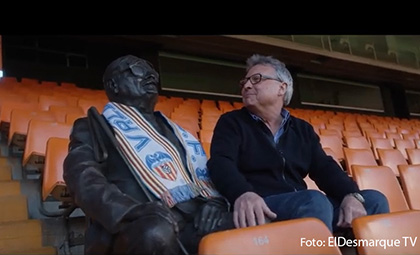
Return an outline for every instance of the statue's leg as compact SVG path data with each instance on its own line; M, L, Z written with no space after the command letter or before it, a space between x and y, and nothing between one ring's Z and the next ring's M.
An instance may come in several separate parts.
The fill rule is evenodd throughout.
M180 240L186 249L190 254L196 254L198 251L198 246L201 239L204 235L199 235L197 232L196 227L195 229L193 220L188 222L187 222L184 227L180 229ZM222 215L222 216L218 225L212 232L214 232L231 229L235 228L233 221L233 216L231 212L227 212Z
M113 250L113 254L163 254L174 255L179 253L178 234L178 228L170 210L160 204L154 202L152 203L148 203L145 207L142 215L135 220L126 224L119 233L115 235Z

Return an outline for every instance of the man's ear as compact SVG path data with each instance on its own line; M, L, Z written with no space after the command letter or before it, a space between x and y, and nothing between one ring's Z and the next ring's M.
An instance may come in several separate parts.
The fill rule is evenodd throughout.
M116 83L114 79L109 80L107 81L107 85L112 92L113 90L113 93L117 95L119 92L118 84Z
M286 86L283 82L282 85L281 83L278 91L278 96L285 95L287 88L287 84Z

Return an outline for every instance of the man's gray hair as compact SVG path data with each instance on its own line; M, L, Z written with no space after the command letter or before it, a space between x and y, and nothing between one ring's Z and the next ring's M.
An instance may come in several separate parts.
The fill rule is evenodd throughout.
M246 64L247 65L246 69L247 73L253 66L258 65L269 65L273 67L275 69L276 73L278 79L286 83L287 84L286 91L284 98L284 104L285 106L289 104L291 100L293 93L293 79L289 71L286 67L284 63L275 58L271 56L265 56L257 54L253 55L247 59Z

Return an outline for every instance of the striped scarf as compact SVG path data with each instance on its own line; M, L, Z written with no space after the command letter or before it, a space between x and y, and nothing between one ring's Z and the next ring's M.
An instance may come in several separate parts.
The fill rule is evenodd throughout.
M169 207L173 207L177 203L185 201L200 195L204 197L216 197L220 196L214 187L210 179L206 165L207 159L200 142L192 135L178 125L167 118L159 112L155 112L162 117L166 124L170 126L176 136L182 144L186 152L186 166L184 165L179 153L173 144L165 137L160 134L142 115L137 109L121 104L110 102L104 108L103 115L113 128L117 140L124 155L133 167L131 167L133 175L141 185L145 185L152 194L166 203Z

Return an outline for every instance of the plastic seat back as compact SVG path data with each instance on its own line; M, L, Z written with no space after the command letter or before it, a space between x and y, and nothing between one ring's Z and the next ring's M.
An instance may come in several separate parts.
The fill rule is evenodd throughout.
M391 213L392 212L401 211L409 209L408 204L406 200L400 185L397 178L393 172L389 167L385 166L362 166L353 166L353 178L356 182L360 189L372 189L377 190L381 192L387 197Z
M405 165L399 166L400 177L401 183L404 193L410 209L415 210L420 210L420 165L419 164L415 165Z
M48 139L46 147L45 160L42 182L42 198L44 201L50 196L60 201L70 201L66 188L65 182L63 178L63 164L64 160L68 153L69 138L64 138L52 137Z
M199 130L199 137L201 142L204 142L211 143L212 138L213 134L213 131L207 130Z
M68 125L73 125L76 120L80 118L88 116L84 113L67 113L65 117L65 123L70 124Z
M420 164L420 149L414 148L416 149L411 148L407 148L406 150L408 158L409 165L410 164L414 165L416 164Z
M3 122L10 123L11 113L14 109L29 109L36 110L38 106L36 103L24 102L13 102L7 101L2 104L1 109L0 121Z
M324 147L323 149L324 151L327 155L332 157L340 167L340 168L344 170L342 165L341 164L341 163L333 150L327 147Z
M47 121L38 120L34 119L29 122L28 133L23 156L22 161L22 166L28 170L28 166L30 166L37 169L41 172L44 167L44 162L47 142L50 137L56 137L67 138L69 137L72 126L64 123L60 123Z
M48 121L55 121L55 117L52 112L44 111L39 111L31 109L14 109L11 114L9 131L8 140L8 145L14 145L23 151L25 144L29 123L31 119L36 119Z
M377 160L379 159L378 150L379 149L394 149L394 148L390 142L389 139L385 138L371 138L371 144L373 152L374 152L375 158Z
M335 154L340 161L344 159L343 146L342 140L339 136L333 135L323 135L321 131L321 135L319 135L320 141L321 144L323 148L326 147L327 147L333 150Z
M348 136L350 137L345 137L346 144L348 148L357 149L371 149L371 146L370 146L368 141L367 140L364 136Z
M376 166L378 165L373 153L371 149L358 149L344 148L344 153L347 172L351 175L352 175L352 166L355 165Z
M63 106L67 106L68 105L67 101L63 100L63 98L56 96L44 95L40 95L39 98L39 109L46 111L48 111L51 105Z
M201 142L203 149L207 157L208 160L210 157L210 149L211 143L209 142Z
M298 219L276 222L258 226L222 231L209 234L203 237L199 244L199 255L231 255L235 254L246 255L256 255L271 254L275 255L308 254L342 254L338 246L331 245L319 246L313 244L313 240L324 240L328 244L333 241L333 236L324 223L317 219L313 218L305 218L303 219Z
M404 139L397 139L399 140L395 140L395 145L396 149L400 150L405 159L408 159L407 152L406 154L406 149L411 148L409 149L414 149L415 147L414 140Z
M377 242L376 244L359 243L357 246L357 250L358 254L370 255L397 254L401 255L406 254L419 254L420 248L420 242L418 239L420 235L420 211L410 210L412 211L397 212L385 214L380 214L361 217L355 219L352 224L355 237L355 240L364 241L362 240ZM400 243L394 243L397 239ZM394 242L392 246L390 242Z
M380 165L387 166L392 169L395 175L399 177L398 166L401 165L406 165L408 164L404 157L398 149L377 149L379 157Z
M61 106L52 105L49 109L50 112L53 112L56 118L57 122L61 122L62 123L66 122L66 115L69 113L76 113L81 115L84 114L83 109L78 106Z

